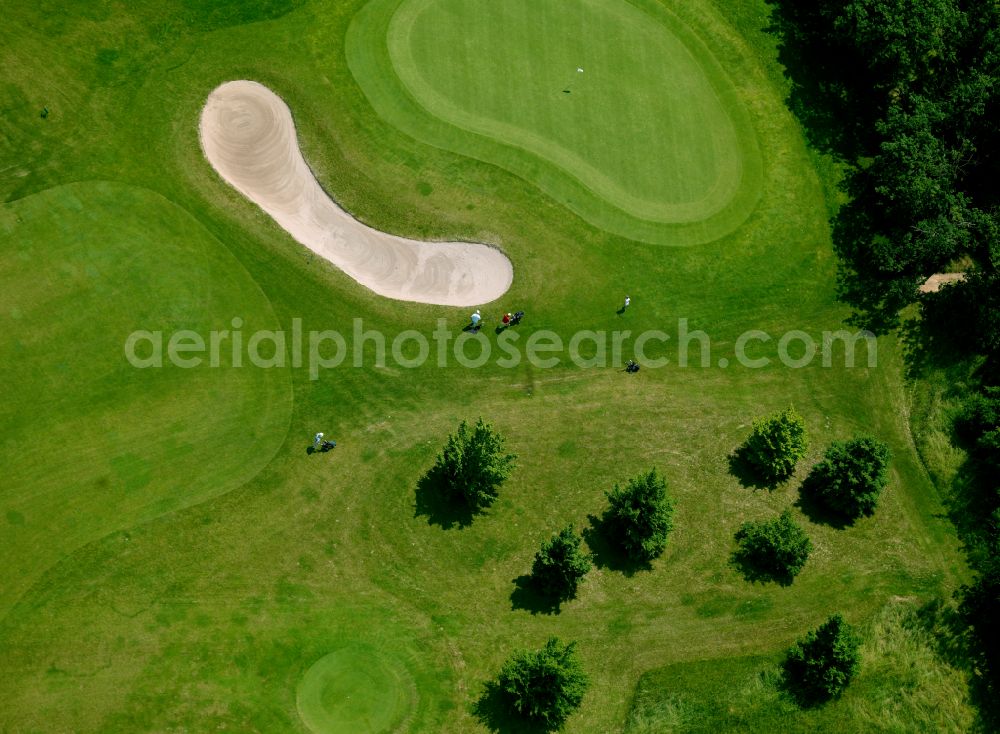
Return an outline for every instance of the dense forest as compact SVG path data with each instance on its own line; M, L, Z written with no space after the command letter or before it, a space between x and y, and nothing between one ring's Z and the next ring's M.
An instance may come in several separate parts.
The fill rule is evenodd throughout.
M881 334L898 329L906 342L911 366L962 363L969 377L961 384L963 407L954 424L954 440L968 452L968 470L960 487L969 522L960 528L977 581L959 591L958 600L976 676L988 692L980 701L995 700L1000 692L1000 464L1000 98L1000 4L992 0L773 0L773 30L779 37L781 60L792 85L788 102L815 148L834 157L845 172L842 184L848 200L830 220L839 263L839 295L854 311L852 322ZM931 293L919 289L930 275L960 271L965 277Z

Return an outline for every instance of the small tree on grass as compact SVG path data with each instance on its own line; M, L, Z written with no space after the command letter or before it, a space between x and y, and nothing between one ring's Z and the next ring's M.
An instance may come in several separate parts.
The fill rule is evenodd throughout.
M456 433L450 435L442 453L438 457L432 472L436 474L449 498L466 503L472 512L477 512L491 505L497 499L499 486L509 477L515 465L516 455L506 453L503 437L489 424L480 418L472 429L466 421L462 421Z
M541 650L524 650L516 653L504 663L497 680L497 686L504 701L511 711L551 730L561 728L568 716L580 705L588 684L588 679L575 653L575 643L564 644L552 636Z
M792 475L797 463L805 454L807 447L807 437L803 418L790 407L788 409L754 421L751 433L737 454L741 457L761 479L769 483L782 481Z
M784 665L787 684L804 703L821 702L840 695L857 673L860 666L860 639L839 613L835 614L818 628L810 632L789 649Z
M790 511L786 510L777 519L766 521L749 521L744 523L735 535L738 546L735 556L737 563L750 575L781 581L790 581L801 571L812 549L811 541L801 527L793 521Z
M572 524L544 542L535 556L531 574L532 582L539 591L546 595L562 601L574 598L579 583L592 567L591 557L581 549L582 538L575 533Z
M885 443L868 436L861 436L845 442L841 441L832 443L827 450L823 460L813 468L803 485L804 491L812 495L830 510L849 519L873 515L880 494L887 482L891 452Z
M616 485L607 495L609 507L604 516L605 528L611 538L618 543L632 560L647 562L659 556L665 549L669 532L672 528L673 504L667 494L665 479L653 468L648 473L633 477L624 489Z

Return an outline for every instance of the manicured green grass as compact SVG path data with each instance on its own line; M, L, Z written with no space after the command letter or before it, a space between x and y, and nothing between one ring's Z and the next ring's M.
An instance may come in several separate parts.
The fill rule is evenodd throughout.
M411 681L404 668L374 649L350 647L326 655L310 667L299 684L297 697L299 713L306 725L317 734L353 734L374 733L396 729L403 725L410 711L414 694Z
M0 541L5 553L0 571L0 615L58 559L86 543L161 514L198 503L246 483L264 467L284 440L292 405L287 371L235 370L134 369L123 357L124 338L136 329L227 329L222 313L241 317L249 328L273 328L277 321L269 301L239 262L189 214L151 191L106 182L57 187L10 205L0 212L0 288L6 299L0 357L9 391L0 409L7 440L0 445L4 479L0 502ZM231 363L231 349L219 350L223 368ZM144 356L152 353L147 343L137 350Z
M471 3L448 0L381 0L369 4L353 23L347 42L352 71L379 113L405 131L433 145L501 165L542 187L546 192L595 225L639 240L678 245L711 241L733 230L749 216L761 193L760 164L756 135L742 97L707 45L685 21L656 2L545 2Z
M298 691L315 663L347 647L374 650L413 683L403 725L414 732L481 732L470 707L513 648L538 646L551 634L576 642L593 684L567 731L616 731L626 724L635 685L649 670L698 663L718 681L743 658L774 659L790 642L837 610L863 625L892 597L948 594L964 574L954 535L910 440L900 350L882 339L876 369L669 367L633 375L563 363L554 369L344 367L310 382L307 371L179 370L136 374L123 366L121 345L132 328L209 328L240 316L254 323L348 330L354 316L391 335L413 327L429 335L440 316L459 329L466 312L380 300L306 252L216 176L197 148L199 105L225 79L250 78L266 83L290 103L309 165L337 200L368 223L404 235L498 243L515 263L515 283L505 302L483 308L488 318L518 307L529 313L521 332L675 328L680 316L713 336L713 366L745 329L819 331L840 328L822 182L792 118L783 107L774 58L757 41L765 14L740 2L739 32L708 2L667 3L727 71L755 131L761 168L759 202L746 221L716 241L689 248L665 248L625 239L574 216L542 182L422 141L379 116L347 61L362 1L271 5L260 18L234 3L229 14L208 14L191 3L70 4L54 7L19 1L5 7L4 147L0 151L0 195L4 200L0 273L5 285L0 328L7 388L2 456L22 480L0 485L3 500L35 491L49 504L0 518L8 538L30 526L35 537L18 551L9 611L0 619L0 688L4 727L13 731L305 731ZM864 430L888 441L897 459L877 515L842 531L797 515L817 550L791 587L750 585L727 563L740 522L773 516L797 500L798 482L829 441ZM666 554L650 570L629 576L606 566L594 570L559 615L531 614L510 598L541 540L570 522L581 528L604 507L603 491L654 464L665 474L678 511ZM520 464L494 508L467 528L443 530L415 508L416 483L457 421L484 415L503 431ZM744 489L728 472L726 455L745 438L751 418L792 404L805 417L813 444L795 479L771 492ZM54 454L38 450L40 438L61 430L89 450ZM305 449L317 429L340 442L333 453L308 456ZM37 309L32 277L62 303ZM138 486L134 505L96 478ZM93 429L132 416L116 435ZM149 456L156 473L128 460L129 453ZM150 426L137 447L126 427ZM634 299L628 313L614 314L626 292ZM20 364L18 343L35 350ZM62 280L57 253L70 257ZM52 336L34 346L24 334Z

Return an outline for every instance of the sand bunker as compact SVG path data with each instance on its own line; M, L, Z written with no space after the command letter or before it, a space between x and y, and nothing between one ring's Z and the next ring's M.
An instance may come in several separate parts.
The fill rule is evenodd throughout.
M939 291L945 285L961 281L965 278L965 273L941 273L930 276L919 288L919 291L923 293L931 293Z
M337 205L320 186L301 155L290 110L280 98L263 85L248 80L223 83L208 96L200 121L200 140L206 157L222 178L265 211L295 239L379 295L414 302L458 306L478 305L498 299L511 286L513 274L511 262L499 250L485 245L456 242L422 242L387 234L358 222Z

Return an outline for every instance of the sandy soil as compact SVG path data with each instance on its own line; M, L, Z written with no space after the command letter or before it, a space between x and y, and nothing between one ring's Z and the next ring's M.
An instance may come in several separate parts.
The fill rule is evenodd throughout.
M964 277L964 273L941 273L930 276L919 288L919 291L923 293L930 293L937 292L942 286L962 280Z
M498 249L480 244L456 242L423 242L387 234L360 223L338 206L319 185L300 152L291 112L284 102L264 85L250 81L228 81L217 88L208 96L200 121L200 139L205 156L222 178L271 216L292 237L379 295L406 301L455 306L481 305L503 296L512 283L513 271L510 261Z

